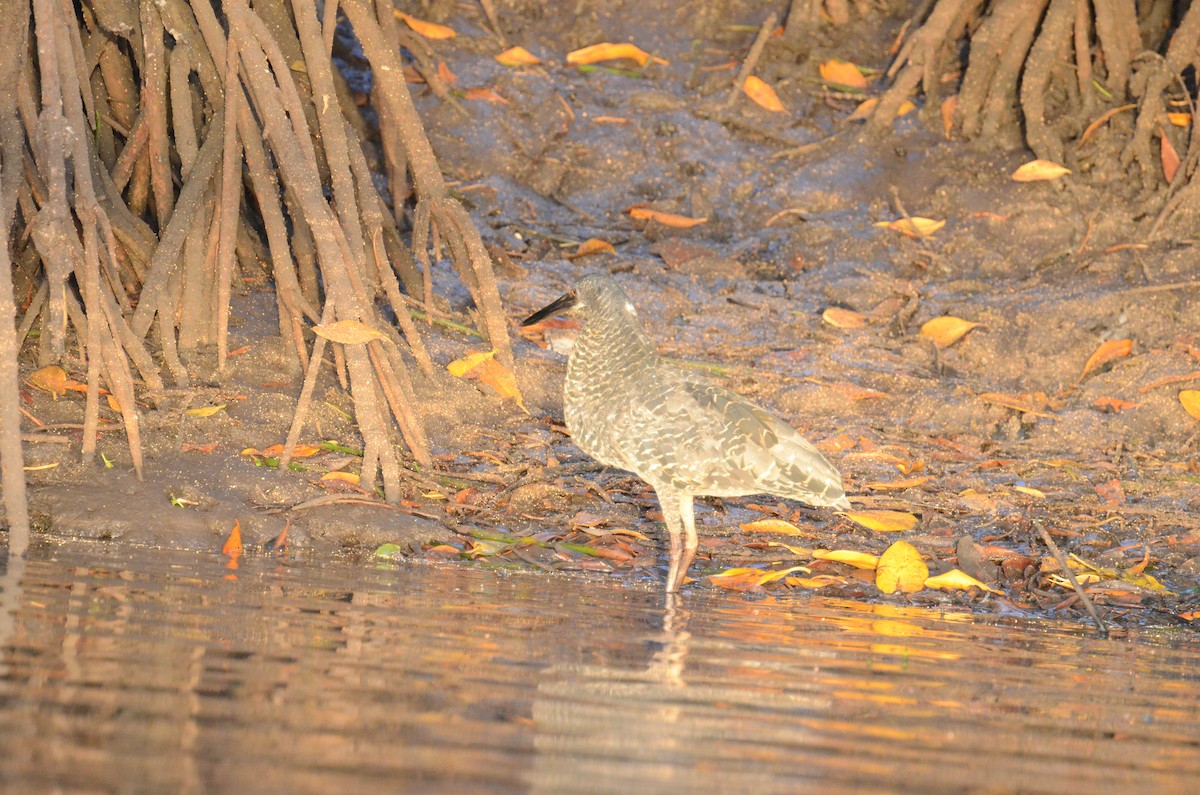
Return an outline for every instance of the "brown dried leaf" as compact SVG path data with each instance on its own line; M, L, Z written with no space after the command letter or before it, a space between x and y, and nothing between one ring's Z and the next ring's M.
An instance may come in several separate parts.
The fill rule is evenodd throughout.
M870 319L862 313L840 307L828 307L822 314L822 319L828 324L837 328L849 329L862 328L869 324Z
M1104 501L1110 505L1117 506L1125 504L1126 500L1125 494L1120 479L1113 479L1103 483L1099 484L1095 486L1095 491Z
M50 393L55 399L70 390L70 385L75 383L61 366L50 365L32 372L28 379L28 383L37 388Z
M953 129L953 121L958 99L958 95L956 94L946 98L941 104L940 110L943 126L944 136L947 140L950 139Z
M1169 137L1164 133L1160 133L1160 157L1165 178L1168 184L1173 182L1181 162L1181 159Z

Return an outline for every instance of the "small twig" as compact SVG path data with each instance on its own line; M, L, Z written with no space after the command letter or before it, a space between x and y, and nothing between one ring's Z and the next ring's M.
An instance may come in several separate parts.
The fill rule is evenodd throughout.
M1042 524L1035 521L1034 525L1045 543L1052 553L1070 582L1102 636L1107 637L1108 629L1091 600L1075 576L1058 547Z
M909 229L915 233L924 242L928 242L929 238L914 222L912 218L906 209L903 202L900 198L898 188L894 185L890 185L889 190L893 200L896 209L908 223Z
M729 95L724 105L725 109L731 107L737 99L742 90L745 80L751 75L761 56L768 38L774 30L778 21L778 15L772 11L764 21L735 79Z

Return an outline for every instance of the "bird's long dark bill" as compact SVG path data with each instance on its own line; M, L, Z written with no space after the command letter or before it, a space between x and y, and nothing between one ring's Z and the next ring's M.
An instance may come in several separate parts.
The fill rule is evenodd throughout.
M543 308L532 314L522 322L522 326L530 326L550 317L572 308L577 302L577 298L574 291L570 291Z

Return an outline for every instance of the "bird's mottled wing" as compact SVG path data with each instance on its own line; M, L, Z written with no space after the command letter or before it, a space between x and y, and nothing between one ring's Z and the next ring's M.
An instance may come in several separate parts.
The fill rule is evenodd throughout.
M635 399L628 415L628 427L620 429L619 444L628 462L643 462L639 469L630 467L650 483L660 482L689 493L725 496L770 493L820 505L847 507L839 473L820 452L785 422L734 393L682 371L663 371L658 382Z

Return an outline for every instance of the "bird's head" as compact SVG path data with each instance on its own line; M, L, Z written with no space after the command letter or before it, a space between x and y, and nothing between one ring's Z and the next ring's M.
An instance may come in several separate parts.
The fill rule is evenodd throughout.
M576 283L572 289L548 305L529 316L521 325L528 326L555 315L565 313L577 314L586 320L607 320L619 322L636 321L636 310L623 291L611 277L597 274L584 277Z

